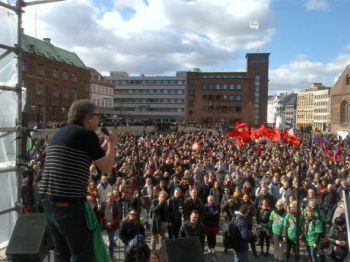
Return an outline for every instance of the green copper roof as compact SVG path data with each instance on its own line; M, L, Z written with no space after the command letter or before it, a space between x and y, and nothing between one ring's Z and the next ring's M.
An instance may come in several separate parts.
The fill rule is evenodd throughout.
M74 66L86 69L88 68L85 65L79 57L79 56L74 53L57 47L53 45L48 41L38 39L24 34L22 40L22 47L24 51L38 55L50 59L67 64L70 64Z

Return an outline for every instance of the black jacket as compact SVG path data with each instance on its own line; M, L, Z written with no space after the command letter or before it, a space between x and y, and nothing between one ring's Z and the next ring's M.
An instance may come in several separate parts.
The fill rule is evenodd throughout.
M191 221L185 221L181 226L179 233L180 236L184 238L187 237L191 237L195 236L199 237L200 243L201 241L202 248L204 248L205 242L205 235L204 224L200 222L199 221L197 225L194 229L192 226L190 222Z
M152 202L150 210L151 226L151 231L153 234L157 234L160 233L161 223L165 222L169 222L169 214L168 205L166 201L162 204L160 204L158 199L153 199Z
M182 209L183 207L183 200L180 198L176 199L176 198L172 196L168 201L168 208L169 212L170 222L175 223L181 223L182 215L179 210L181 206Z

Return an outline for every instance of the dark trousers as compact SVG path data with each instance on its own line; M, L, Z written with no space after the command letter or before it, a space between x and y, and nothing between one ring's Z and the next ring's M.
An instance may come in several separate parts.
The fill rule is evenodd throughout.
M216 235L207 235L207 242L209 249L215 249L216 243Z
M293 248L293 252L296 253L296 243L295 243L289 239L287 239L286 250L287 261L288 260L289 260L291 252L291 251Z
M181 220L179 221L172 221L170 226L168 227L168 231L169 239L176 238L178 238L179 234L179 232L181 225Z
M54 252L55 262L88 262L93 261L92 234L87 227L84 209L84 201L61 202L57 202L47 199L43 199L44 213L45 211L48 226L52 239L54 247Z
M266 243L266 253L270 252L269 251L270 241L270 237L266 231L265 230L261 230L259 233L259 243L261 247L261 252L263 252L264 243Z

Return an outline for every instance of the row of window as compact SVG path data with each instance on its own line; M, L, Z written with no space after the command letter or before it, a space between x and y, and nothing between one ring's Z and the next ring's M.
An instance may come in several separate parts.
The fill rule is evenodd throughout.
M215 106L208 105L210 106L203 106L203 111L206 112L215 112L228 113L232 112L239 113L241 112L241 107L239 106L234 107L234 106Z
M204 78L214 78L219 79L217 78L222 79L223 77L223 79L240 78L245 77L239 74L201 74L201 77Z
M241 84L203 84L201 87L202 92L203 91L212 90L241 90L242 88Z
M204 100L210 101L217 100L234 101L241 101L242 99L243 98L239 95L222 95L224 96L216 95L203 95L202 98Z
M41 76L45 76L46 75L51 77L55 79L60 79L60 75L61 73L61 78L64 80L70 80L73 82L77 82L78 80L77 73L70 73L67 71L62 71L60 72L60 70L56 68L44 68L46 67L42 64L36 64L36 74ZM25 73L26 72L28 71L28 67L26 61L23 61L23 65L22 69Z
M49 91L52 97L60 97L60 93L63 99L64 98L69 98L69 96L74 99L78 98L77 97L77 89L76 87L72 87L70 90L67 86L62 87L62 88L61 92L58 86L59 85L51 85ZM36 82L35 84L34 91L35 95L40 96L44 96L45 94L44 82Z
M113 102L111 100L99 99L91 99L93 103L99 107L104 107L113 108Z
M112 81L114 85L183 85L185 84L185 80L170 80L161 79L157 80L114 80Z
M92 86L91 84L91 93L95 93L107 95L113 95L113 88L100 86L98 85L93 84Z
M315 95L314 98L315 100L320 99L325 99L329 98L329 95L327 94L323 94L321 95Z
M328 109L326 108L315 108L314 111L316 113L327 113L328 111Z
M118 90L114 90L114 94L118 95L119 94L160 94L169 94L182 95L184 94L184 90L182 89L116 89Z
M315 102L314 105L317 106L327 106L328 105L328 101L318 101L320 102Z
M117 107L113 108L119 113L124 112L160 112L164 113L179 112L184 112L184 108L159 108L141 107Z
M184 99L168 98L159 98L146 99L138 98L140 99L126 98L116 98L113 100L117 103L173 103L182 104L184 103Z

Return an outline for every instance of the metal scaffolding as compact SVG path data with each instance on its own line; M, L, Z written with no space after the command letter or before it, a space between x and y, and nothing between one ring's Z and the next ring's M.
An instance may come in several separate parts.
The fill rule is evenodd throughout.
M6 59L12 56L17 68L16 72L17 76L17 82L15 86L7 85L5 80L5 84L1 83L1 74L0 77L0 94L7 92L14 92L16 95L16 115L14 120L13 118L13 125L1 122L1 117L0 120L0 138L4 148L5 148L4 141L7 137L13 135L15 132L15 140L16 144L15 149L15 161L8 161L5 163L0 163L0 176L4 176L8 174L16 175L17 192L15 201L10 208L0 209L0 216L7 214L15 211L17 216L21 211L20 205L21 199L22 170L21 166L22 158L22 139L25 139L24 135L25 127L23 127L22 118L22 94L23 90L22 67L23 66L22 59L23 50L22 49L22 39L23 35L22 28L22 20L23 8L28 6L61 1L65 0L43 0L26 2L22 0L17 0L14 4L10 4L10 1L7 2L0 0L0 11L8 12L17 17L17 43L15 40L12 46L0 41L0 61ZM4 31L9 28L5 28L8 24L5 24L3 30ZM13 73L12 78L16 78L15 72ZM6 34L3 39L5 42L7 36ZM0 73L1 73L3 68L0 68Z

